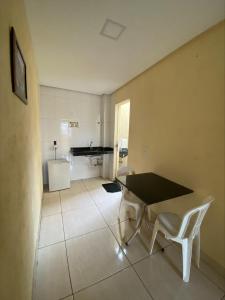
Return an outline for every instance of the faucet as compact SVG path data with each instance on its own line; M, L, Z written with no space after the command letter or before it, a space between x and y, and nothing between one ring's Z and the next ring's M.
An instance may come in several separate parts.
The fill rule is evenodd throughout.
M89 144L90 150L92 149L93 141L90 141L90 146Z

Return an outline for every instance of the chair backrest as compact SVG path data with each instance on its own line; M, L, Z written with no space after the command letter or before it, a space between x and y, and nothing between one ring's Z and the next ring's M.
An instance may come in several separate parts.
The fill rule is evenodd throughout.
M196 218L193 224L192 223L192 228L189 233L189 237L194 238L197 233L199 232L200 228L201 225L205 215L212 201L214 201L214 199L212 196L208 196L204 201L204 204L201 205L188 211L184 216L182 220L182 221L177 237L182 239L183 238L185 237L189 228L191 219L195 214L196 216Z
M131 175L135 174L134 168L133 170L130 166L124 166L120 168L117 172L117 176L122 176Z

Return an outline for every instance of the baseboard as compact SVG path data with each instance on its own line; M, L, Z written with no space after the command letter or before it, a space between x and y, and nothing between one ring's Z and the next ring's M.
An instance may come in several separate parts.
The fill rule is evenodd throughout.
M42 205L43 201L43 197L44 193L42 191L42 195L40 208L39 217L38 230L35 246L35 254L33 268L33 274L32 291L32 299L35 299L34 293L35 289L36 279L37 266L38 250L39 241L40 233L41 216Z
M214 270L215 270L216 273L221 276L225 279L225 268L219 264L214 260L202 251L201 252L201 259L210 267Z

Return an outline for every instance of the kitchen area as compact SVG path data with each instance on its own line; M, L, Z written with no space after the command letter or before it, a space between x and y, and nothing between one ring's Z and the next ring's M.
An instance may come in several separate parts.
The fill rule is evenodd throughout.
M67 90L44 86L40 86L40 112L43 178L44 185L48 186L50 177L52 191L69 187L70 181L88 178L99 177L106 179L113 179L113 169L114 119L114 107L112 103L110 95L97 95Z

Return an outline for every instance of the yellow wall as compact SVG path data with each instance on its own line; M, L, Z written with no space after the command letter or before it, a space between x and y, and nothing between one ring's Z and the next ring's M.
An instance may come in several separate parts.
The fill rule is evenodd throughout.
M160 62L131 81L113 94L113 100L117 102L130 99L131 105L129 148L129 162L138 172L153 171L194 189L196 197L188 196L168 201L156 207L155 211L166 210L173 211L181 214L188 208L200 201L204 195L212 194L217 199L208 212L202 228L202 250L217 266L225 267L224 222L224 93L224 23L221 23L204 33L179 49Z
M0 15L0 235L1 239L0 252L0 299L9 300L15 299L20 300L24 300L31 299L32 287L33 267L35 251L35 245L37 237L42 191L40 146L39 127L39 95L36 71L26 17L24 4L22 0L5 0L1 2ZM10 26L14 26L20 46L26 62L27 68L28 99L29 103L26 107L12 92L11 88L10 67L9 44L9 30Z

